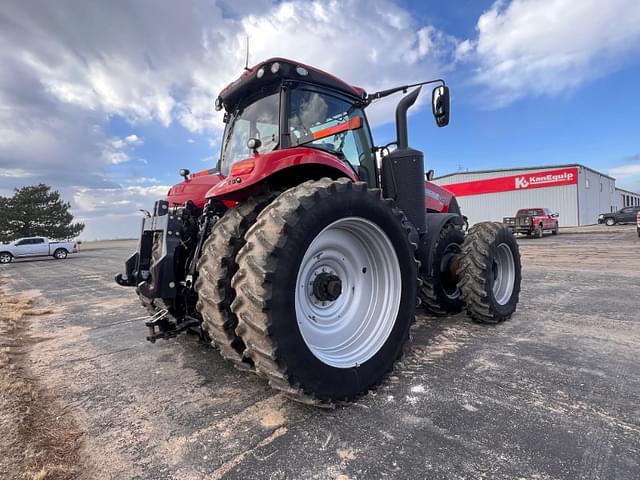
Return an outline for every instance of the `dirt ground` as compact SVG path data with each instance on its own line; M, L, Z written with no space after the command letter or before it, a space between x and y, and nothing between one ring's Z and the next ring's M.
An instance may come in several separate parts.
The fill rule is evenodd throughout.
M640 478L640 371L637 358L640 350L640 241L633 227L594 227L581 233L569 230L541 239L519 238L523 262L523 287L518 312L509 322L492 328L471 323L463 314L439 320L420 314L415 325L411 351L382 386L350 406L326 411L294 403L274 392L258 377L232 369L212 348L187 335L153 345L145 341L144 314L132 290L119 287L111 280L136 242L84 243L79 254L62 261L46 259L22 260L1 267L0 324L0 478L165 479L306 479L451 478L622 479Z

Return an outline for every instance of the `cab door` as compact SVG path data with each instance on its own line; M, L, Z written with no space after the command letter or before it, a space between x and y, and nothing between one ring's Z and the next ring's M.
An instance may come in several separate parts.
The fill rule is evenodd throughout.
M632 207L626 207L620 210L619 218L617 221L621 223L629 223L634 221L635 220L635 216L636 210Z
M32 238L32 255L37 256L49 255L49 247L48 243L46 243L44 238Z
M550 230L554 228L555 226L555 220L552 216L552 212L550 209L546 208L544 209L545 217L545 229L549 229Z
M24 239L18 240L15 244L15 257L29 256L31 251L31 239Z

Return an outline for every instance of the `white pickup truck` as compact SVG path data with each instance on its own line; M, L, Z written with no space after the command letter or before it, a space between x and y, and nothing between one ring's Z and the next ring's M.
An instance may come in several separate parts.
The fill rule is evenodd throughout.
M78 252L77 242L73 241L51 242L45 237L31 237L18 239L13 242L5 244L0 244L0 264L10 263L15 258L45 256L51 256L57 259L62 259L66 258L68 254Z

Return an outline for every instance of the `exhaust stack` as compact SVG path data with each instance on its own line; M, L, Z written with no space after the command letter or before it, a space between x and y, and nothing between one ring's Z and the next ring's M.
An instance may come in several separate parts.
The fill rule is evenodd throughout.
M382 192L384 197L393 199L416 229L419 235L426 232L426 209L424 175L424 157L422 152L409 148L408 143L407 111L416 102L422 88L417 88L403 98L397 105L396 112L397 149L382 159L381 179L382 183Z
M419 87L401 99L396 108L396 124L397 146L398 149L407 149L408 145L407 111L415 102L421 91L421 87Z

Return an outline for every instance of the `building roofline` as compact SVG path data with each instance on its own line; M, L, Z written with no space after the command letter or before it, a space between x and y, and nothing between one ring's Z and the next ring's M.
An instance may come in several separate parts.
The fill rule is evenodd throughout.
M617 187L615 187L615 190L618 191L626 193L637 196L640 196L640 193L635 192L621 188Z
M504 172L526 170L533 170L557 168L580 167L615 181L615 178L579 163L573 163L569 164L550 165L534 166L529 166L509 168L503 168L487 170L466 171L456 172L436 177L434 177L434 180L438 180L462 174L480 174L498 172Z

